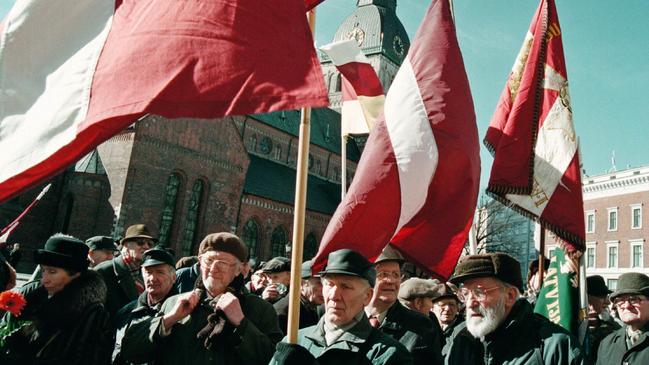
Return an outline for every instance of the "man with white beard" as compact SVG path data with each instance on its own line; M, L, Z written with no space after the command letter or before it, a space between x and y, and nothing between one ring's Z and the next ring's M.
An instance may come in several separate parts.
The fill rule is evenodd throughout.
M446 364L483 364L496 365L543 364L547 365L570 364L583 364L583 358L577 342L566 330L535 313L528 301L520 296L523 282L518 261L505 253L491 253L462 257L450 282L460 286L456 296L466 305L466 328L455 333L452 344L446 359Z

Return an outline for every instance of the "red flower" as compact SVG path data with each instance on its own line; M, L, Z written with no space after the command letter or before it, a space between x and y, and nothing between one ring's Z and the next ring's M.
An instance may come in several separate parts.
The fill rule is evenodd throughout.
M26 301L22 294L12 291L5 291L0 294L0 310L9 311L13 316L18 317L25 306L26 305Z

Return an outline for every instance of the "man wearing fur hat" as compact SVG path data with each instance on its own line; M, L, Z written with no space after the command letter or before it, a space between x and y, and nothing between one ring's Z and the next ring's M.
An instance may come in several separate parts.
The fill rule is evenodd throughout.
M401 266L404 260L400 253L389 244L375 262L376 274L377 278L372 299L365 309L367 315L371 324L401 343L412 353L414 365L427 364L441 364L443 360L441 354L442 343L441 336L441 331L438 325L430 320L428 316L404 307L397 299L401 282Z
M531 304L521 296L522 280L519 263L512 257L503 253L486 254L465 256L458 264L451 282L460 286L456 296L466 304L466 328L459 333L467 333L471 336L459 334L454 338L446 360L448 364L530 364L561 365L579 364L583 362L581 351L576 340L565 330L544 317L534 313ZM480 343L470 341L471 337Z
M140 268L144 252L152 248L157 240L150 233L146 225L142 224L138 224L128 227L125 236L120 242L122 246L121 255L97 265L94 269L102 275L108 289L108 293L106 303L106 308L110 312L112 317L125 305L136 299L145 289L143 280L141 275Z
M620 318L625 325L602 340L599 347L597 359L597 365L614 365L618 364L639 365L649 364L649 276L639 273L626 273L619 276L617 290L611 294L611 300L618 312Z
M199 247L200 276L197 280L195 290L171 297L165 301L159 313L153 318L127 329L125 336L129 338L129 343L122 342L122 351L129 354L130 359L135 362L153 361L156 357L161 364L235 364L256 365L267 364L272 356L275 344L282 336L275 311L270 303L244 290L241 268L248 255L247 248L241 239L233 234L223 232L208 235L204 238ZM146 324L148 330L143 334L138 329L142 324Z

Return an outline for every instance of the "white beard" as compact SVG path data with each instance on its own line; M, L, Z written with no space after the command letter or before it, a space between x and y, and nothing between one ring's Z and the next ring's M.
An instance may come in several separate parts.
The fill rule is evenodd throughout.
M480 305L476 308L467 308L467 312L466 327L473 337L483 340L486 335L496 330L503 320L505 316L504 298L501 298L497 304L494 307L486 308ZM472 317L470 312L476 312L476 311L484 317Z

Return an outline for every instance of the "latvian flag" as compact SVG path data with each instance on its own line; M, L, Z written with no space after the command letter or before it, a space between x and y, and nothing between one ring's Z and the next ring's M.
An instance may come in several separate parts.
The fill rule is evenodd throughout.
M16 2L0 26L0 161L0 203L60 171L145 114L152 113L172 118L179 117L209 118L299 108L305 106L320 107L328 105L327 93L305 14L304 0L267 0L261 1L227 0L192 1L127 0L21 0Z
M574 130L562 41L562 32L553 0L542 0L532 22L493 117L484 142L495 156L487 191L501 202L538 221L567 243L568 250L583 250L585 237L582 190L577 138Z
M383 88L379 79L369 60L362 52L355 40L344 40L320 47L320 49L328 55L342 76L341 135L346 136L353 134L368 134L374 126L376 120L383 111L385 99Z
M478 192L480 168L478 137L472 99L450 11L448 0L436 0L431 4L412 45L386 97L384 113L370 134L348 194L339 206L324 234L321 246L315 259L314 272L324 266L328 253L341 248L352 248L373 261L390 241L409 261L442 278L449 277L465 244L472 221Z

